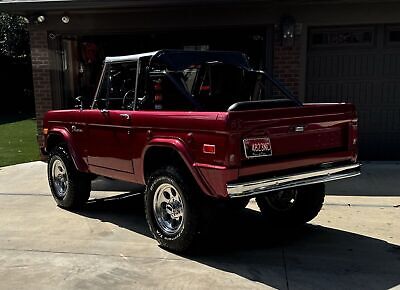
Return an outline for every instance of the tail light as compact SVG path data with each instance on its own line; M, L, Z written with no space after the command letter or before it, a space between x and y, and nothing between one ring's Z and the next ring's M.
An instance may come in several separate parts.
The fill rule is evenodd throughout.
M355 162L357 161L358 151L358 123L357 119L353 119L350 124L350 138L349 143L350 150L354 151L353 152L353 161Z
M351 133L352 141L352 145L356 145L358 141L357 138L358 140L358 124L357 120L352 120L351 125Z
M200 91L203 92L209 92L210 90L210 86L206 85L202 85L201 87L200 85Z
M155 92L160 92L162 87L161 86L161 80L159 79L154 81L153 82L153 87Z
M154 97L154 103L155 109L162 109L162 104L161 104L163 100L162 90L162 86L161 84L162 80L160 79L153 81Z
M203 153L207 154L211 154L215 155L216 154L216 150L215 145L208 144L204 144L203 147Z
M354 147L356 147L358 144L358 119L357 112L354 107L353 112L353 119L352 119L350 124L351 134L351 142Z

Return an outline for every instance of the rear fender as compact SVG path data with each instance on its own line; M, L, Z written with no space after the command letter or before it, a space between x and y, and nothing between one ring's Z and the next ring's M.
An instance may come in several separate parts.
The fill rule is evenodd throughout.
M63 142L68 145L68 150L72 159L77 170L83 172L88 172L88 168L87 164L81 156L77 153L78 151L71 135L69 131L63 128L52 128L49 132L47 137L46 140L46 150L49 154L48 141L55 135L62 138Z
M190 154L184 142L178 139L168 138L153 138L147 145L144 149L142 155L141 162L142 162L141 166L143 174L143 183L145 184L144 170L145 166L144 162L147 151L151 148L156 147L167 147L172 149L177 152L184 162L187 168L203 192L208 195L215 196L212 190L202 176L195 167L193 159Z

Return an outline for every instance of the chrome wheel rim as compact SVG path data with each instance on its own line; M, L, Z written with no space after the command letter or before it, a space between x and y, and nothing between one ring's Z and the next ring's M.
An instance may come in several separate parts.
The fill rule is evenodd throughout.
M155 219L158 225L163 232L168 235L173 235L179 232L183 226L184 222L184 206L183 199L179 191L172 185L168 183L163 183L156 189L153 201L153 207Z
M293 208L296 202L298 194L298 190L296 189L287 189L285 190L281 190L269 193L269 194L265 196L265 198L269 205L274 209L278 211L287 211Z
M57 197L61 198L65 197L66 193L68 189L68 175L66 167L64 163L60 158L56 157L56 159L53 163L51 169L51 174L53 186L55 190Z

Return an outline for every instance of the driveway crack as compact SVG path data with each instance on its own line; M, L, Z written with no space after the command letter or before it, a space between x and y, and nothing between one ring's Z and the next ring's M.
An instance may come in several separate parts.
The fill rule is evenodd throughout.
M282 247L282 257L284 269L286 282L286 289L289 290L289 284L288 275L286 259L285 251L285 247L283 245Z
M4 248L0 248L0 251L6 251L27 252L42 253L57 254L78 255L95 256L110 257L121 258L121 254L115 254L93 253L76 252L68 251L62 251L48 250L30 249L26 249ZM176 257L158 257L144 256L128 255L124 255L126 261L126 258L139 259L165 260L170 261L183 261L185 260L179 257L175 258Z

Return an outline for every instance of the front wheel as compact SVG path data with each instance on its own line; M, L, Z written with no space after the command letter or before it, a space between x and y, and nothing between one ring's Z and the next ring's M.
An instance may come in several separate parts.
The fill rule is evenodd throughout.
M319 184L311 185L301 187L282 190L268 193L255 199L263 215L268 223L272 225L277 225L292 226L301 225L311 220L317 216L323 205L325 193L325 187L323 183Z
M88 174L80 172L76 169L71 157L68 152L65 146L57 146L50 152L48 163L48 181L54 199L59 206L66 209L73 209L81 206L89 199L91 188L91 176Z
M185 252L192 248L197 237L200 232L200 218L199 203L195 201L198 194L195 185L189 186L192 182L176 168L172 167L168 167L158 170L151 175L145 195L145 206L146 218L151 231L161 246L169 250L177 252Z

